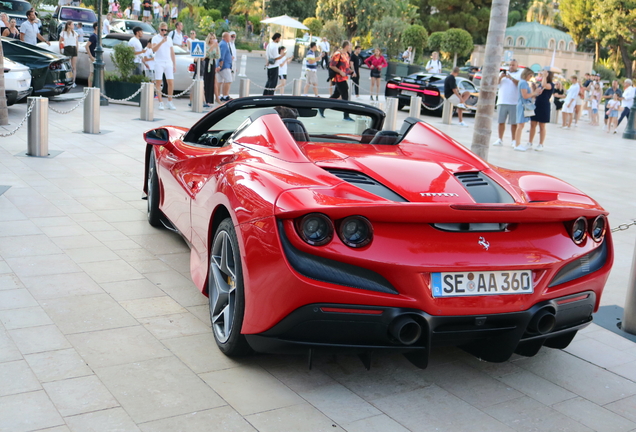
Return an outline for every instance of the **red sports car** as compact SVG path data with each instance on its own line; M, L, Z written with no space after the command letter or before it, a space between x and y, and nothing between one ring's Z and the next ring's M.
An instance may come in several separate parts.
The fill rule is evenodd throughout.
M531 357L543 346L566 348L578 330L591 323L613 261L612 237L607 229L607 212L594 200L563 181L541 173L509 170L488 164L449 137L419 119L407 118L399 132L383 130L384 112L368 105L331 99L259 96L232 100L207 114L190 129L170 126L146 131L146 191L149 224L177 230L191 246L191 272L194 283L209 299L212 329L219 348L229 356L258 352L301 351L310 355L317 350L354 350L367 364L370 351L402 351L414 365L425 367L434 346L453 344L488 361L506 361L514 352Z

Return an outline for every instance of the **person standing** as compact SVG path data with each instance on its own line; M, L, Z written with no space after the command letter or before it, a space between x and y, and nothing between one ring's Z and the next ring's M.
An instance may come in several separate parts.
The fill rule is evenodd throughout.
M94 64L95 60L95 51L97 43L97 39L98 23L94 22L92 26L94 31L90 34L88 42L85 45L85 50L89 58L89 70L88 85L92 87L93 85Z
M624 118L629 118L630 110L633 105L635 94L635 90L631 79L626 79L624 82L624 87L621 100L621 104L622 110L616 126L618 127ZM615 128L614 133L617 133Z
M215 101L219 103L218 94L215 87L216 63L220 56L220 50L216 35L213 33L209 33L206 39L206 51L204 63L204 70L203 75L205 100L207 104L213 104Z
M613 128L614 128L613 132L616 133L618 115L621 104L620 98L618 97L618 93L614 93L611 100L606 104L607 113L609 120L608 128L606 133L611 133Z
M170 17L170 10L171 10L170 6L170 2L171 1L167 0L164 6L163 7L163 20L164 22L168 22Z
M230 36L230 42L229 44L230 52L232 56L232 62L233 66L232 73L234 73L234 67L236 64L237 58L236 53L237 53L235 44L236 40L236 32L232 31L229 32Z
M174 29L170 32L168 36L172 39L173 43L174 46L178 46L183 48L184 44L183 23L181 22L177 22Z
M463 121L463 110L473 108L465 105L466 100L470 97L470 91L466 91L462 93L459 92L456 79L460 72L459 67L454 67L450 75L447 76L444 82L444 92L446 100L453 104L457 109L458 117L460 126L468 126Z
M46 42L50 47L50 42L44 39L44 37L40 34L39 27L34 9L31 9L26 12L27 20L22 23L20 27L20 40L24 42L28 43L32 45L36 45L38 40L42 42Z
M512 141L513 148L517 146L516 138L517 119L518 85L520 79L521 73L518 69L518 62L514 59L510 61L508 71L502 70L499 77L499 87L497 99L498 123L498 138L493 144L493 146L502 146L505 130L506 118L511 129Z
M135 20L139 19L141 15L141 0L132 0L132 18Z
M10 23L8 15L6 13L2 12L1 14L0 12L0 35L4 35L5 30L10 27Z
M110 23L112 19L112 13L108 13L104 19L103 18L102 27L102 35L104 36L110 33Z
M599 126L599 117L598 112L600 104L601 96L601 90L599 82L595 80L592 82L591 87L590 103L591 107L591 126Z
M306 66L306 82L303 95L306 97L310 86L313 86L314 96L319 98L318 90L318 86L317 71L318 61L316 57L316 42L311 42L305 58Z
M155 76L154 69L155 71L154 53L153 49L152 41L148 41L142 57L142 62L144 66L144 75L153 81Z
M434 51L431 56L431 58L427 63L425 67L428 73L435 74L441 73L442 71L442 64L440 60L439 59L439 53L436 51Z
M403 62L407 63L411 63L412 61L412 54L413 54L411 45L404 52L401 57Z
M233 80L232 69L232 58L229 45L230 43L230 36L228 32L224 32L222 35L222 40L219 45L220 51L220 58L217 67L217 79L219 80L221 97L219 98L221 102L226 102L231 100L229 94L230 86Z
M563 117L563 122L562 129L569 129L571 126L574 114L576 107L576 102L578 98L580 91L580 86L578 83L578 78L573 75L570 79L571 85L566 94L562 111Z
M544 70L540 73L542 78L538 88L543 91L536 97L535 104L535 116L531 117L529 142L530 146L536 151L543 151L546 134L546 124L550 122L551 113L550 100L554 90L553 85L553 72ZM537 125L539 126L539 144L535 147L533 143Z
M359 84L360 76L360 67L362 63L362 59L360 56L361 46L357 45L354 50L351 54L351 67L353 71L351 78L351 80L353 83L354 92L356 96L356 99L360 99L360 92L359 94L360 88Z
M619 88L619 84L617 80L613 80L611 87L606 90L603 96L602 101L606 103L611 100L614 93L618 93L619 101L623 94L621 89ZM608 117L607 113L608 111L606 107L605 112L604 121L604 125L603 130L605 131L608 126Z
M155 83L159 105L158 110L164 110L161 91L163 75L166 77L168 92L168 109L173 110L177 109L172 102L172 98L174 87L174 73L176 70L176 62L172 39L167 36L168 29L167 24L162 22L159 26L159 34L152 38L153 49L155 53Z
M125 19L131 19L131 14L132 16L131 10L131 6L129 6L124 10L123 15Z
M78 50L78 36L74 29L74 25L73 21L69 20L65 24L63 31L60 34L60 45L63 44L64 45L63 54L71 59L71 65L73 72L73 83L72 88L76 87L75 80L77 74L76 69Z
M135 56L134 60L135 68L133 74L136 75L143 75L144 70L142 61L142 57L144 53L144 49L141 43L140 39L143 35L143 31L141 27L137 26L133 28L133 37L128 41L128 45L133 49Z
M151 0L143 0L142 6L143 8L143 21L146 22L150 22L152 18L152 4Z
M281 95L285 95L284 94L287 78L287 65L294 59L291 57L284 57L279 60L279 83L278 87ZM283 52L287 49L281 45L279 48L279 53Z
M565 96L565 92L561 81L558 79L554 85L553 100L557 114L556 118L558 122L560 112L563 106Z
M172 24L175 24L178 18L179 12L177 4L176 3L172 6L170 16Z
M524 125L531 119L525 116L526 104L534 98L543 92L543 88L537 88L534 92L530 87L528 80L535 74L530 68L525 68L521 73L518 88L517 118L516 141L520 144ZM524 152L532 148L532 144L528 143L524 145L522 144L517 145L514 150Z
M375 100L378 101L378 97L380 89L381 79L381 72L383 68L389 66L380 49L381 48L375 48L373 57L371 56L365 60L365 64L369 67L370 71L371 82L370 97L373 101L373 96L375 92Z
M340 98L345 101L349 100L349 94L348 77L352 72L350 65L350 59L351 45L349 41L343 41L341 49L335 52L331 58L329 66L335 74L333 80L335 87L334 91L330 98L335 99ZM355 121L345 111L343 120L348 121ZM324 118L324 114L321 111L321 114Z
M320 65L322 69L326 69L325 68L329 69L329 60L330 48L330 44L327 38L323 37L321 42L320 42L318 46L319 46L321 52L321 56Z
M162 8L160 4L159 4L157 0L154 0L152 5L153 7L153 11L154 19L159 20L160 20L162 12Z
M278 61L285 56L285 52L279 55L279 42L281 37L281 33L275 33L272 37L272 42L269 43L266 50L267 66L267 80L263 94L264 95L274 95L274 93L278 83Z
M4 28L3 33L2 31L2 36L18 40L20 40L20 31L17 27L17 24L16 19L12 18L9 22L9 23L8 27Z

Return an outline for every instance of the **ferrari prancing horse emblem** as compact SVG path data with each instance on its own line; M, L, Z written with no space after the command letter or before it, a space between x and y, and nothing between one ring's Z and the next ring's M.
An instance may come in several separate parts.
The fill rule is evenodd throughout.
M479 237L479 239L478 244L484 247L485 250L488 250L490 245L488 241L486 241L484 237Z

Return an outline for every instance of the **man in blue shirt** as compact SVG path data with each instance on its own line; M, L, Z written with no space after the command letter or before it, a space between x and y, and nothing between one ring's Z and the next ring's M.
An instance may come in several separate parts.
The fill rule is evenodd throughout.
M317 72L318 60L316 56L316 42L311 42L305 58L306 62L306 84L304 90L304 96L306 96L310 86L313 86L314 92L315 97L318 97L317 76Z
M92 87L93 85L93 79L95 56L95 51L97 43L97 30L98 24L96 21L93 25L93 33L89 37L89 39L85 46L85 49L88 55L89 59L89 72L88 85Z
M232 68L232 56L229 45L230 41L230 36L229 32L224 32L222 35L222 40L219 44L220 52L220 57L216 67L218 81L219 81L221 94L220 101L224 102L230 100L229 93L230 86L233 81Z

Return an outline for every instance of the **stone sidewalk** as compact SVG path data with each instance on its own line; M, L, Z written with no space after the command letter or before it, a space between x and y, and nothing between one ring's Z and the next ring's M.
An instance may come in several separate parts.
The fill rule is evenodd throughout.
M193 432L200 431L450 431L636 431L636 344L594 324L580 333L566 351L544 349L534 358L515 357L502 364L484 363L456 348L434 350L428 370L417 370L400 355L377 355L367 372L357 358L346 356L317 356L310 371L305 358L259 354L238 361L225 358L216 347L210 329L207 300L190 281L188 247L176 234L148 226L142 194L144 145L141 132L165 124L191 126L201 115L187 111L187 100L176 100L178 111L155 111L156 122L139 122L139 108L114 104L102 109L101 135L81 134L82 109L63 116L49 111L50 149L62 152L54 158L25 158L27 135L26 127L10 138L0 138L0 186L11 186L0 198L0 431L90 432L95 431ZM636 183L636 142L609 135L583 121L579 127L567 132L549 124L545 152L519 153L507 146L490 148L489 162L509 168L541 171L563 178L599 201L609 212L612 227L636 217L633 187ZM636 228L614 234L616 261L601 304L623 306L636 235ZM423 118L468 146L473 128L442 125L437 117ZM24 103L9 109L12 129L25 113ZM76 102L56 102L56 109L70 109Z

